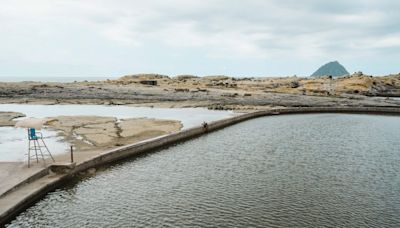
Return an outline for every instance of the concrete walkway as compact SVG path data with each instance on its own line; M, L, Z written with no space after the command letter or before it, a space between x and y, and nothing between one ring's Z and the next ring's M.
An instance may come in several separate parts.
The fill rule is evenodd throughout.
M27 163L19 162L0 162L0 198L12 190L22 185L27 183L47 174L47 168L42 165L44 164L38 164L34 163L29 169Z
M48 174L31 182L23 184L23 187L20 187L6 194L0 198L0 227L6 224L7 220L16 216L17 216L17 212L22 211L26 208L33 204L37 200L38 200L42 197L48 192L52 190L57 186L54 184L58 182L67 175Z

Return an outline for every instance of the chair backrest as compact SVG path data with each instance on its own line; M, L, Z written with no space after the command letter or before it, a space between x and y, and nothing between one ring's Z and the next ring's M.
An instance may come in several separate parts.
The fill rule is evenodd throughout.
M36 129L34 128L29 128L28 131L28 136L29 140L36 140L37 138L36 133Z

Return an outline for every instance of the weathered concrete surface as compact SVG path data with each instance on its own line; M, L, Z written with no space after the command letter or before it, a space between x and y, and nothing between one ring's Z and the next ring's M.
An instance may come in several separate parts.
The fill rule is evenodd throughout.
M88 116L60 116L56 117L50 117L51 121L46 125L51 128L59 131L62 136L76 148L79 152L99 149L103 150L113 148L113 147L127 144L145 139L167 134L179 131L183 126L179 121L171 120L161 120L149 118L142 118L118 119L114 117Z
M52 163L49 167L49 172L59 174L67 174L71 172L76 166L76 163L74 162L54 162L56 163Z
M8 192L15 188L20 186L22 184L27 183L34 180L47 174L46 167L43 167L43 165L34 163L32 165L29 169L26 164L21 162L0 162L0 198Z
M28 183L23 187L12 191L0 198L0 225L4 224L49 192L61 185L65 181L77 174L88 169L133 156L160 148L164 146L188 139L229 126L246 120L263 116L282 114L309 113L319 113L323 112L338 113L366 113L391 114L400 115L400 108L355 107L348 107L332 108L326 107L320 108L301 108L279 109L249 113L234 117L209 123L207 128L201 126L185 130L165 136L125 146L104 152L91 158L78 163L75 168L71 168L69 173L64 174L50 175L45 176L35 181Z
M9 193L5 196L0 198L0 226L5 225L9 219L14 217L20 212L24 210L42 197L50 191L56 188L66 176L64 175L50 174L52 175L47 175L35 180L34 182L27 183L22 187L15 191Z

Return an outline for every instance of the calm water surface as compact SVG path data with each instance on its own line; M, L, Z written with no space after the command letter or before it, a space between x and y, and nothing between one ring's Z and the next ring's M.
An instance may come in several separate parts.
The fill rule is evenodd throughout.
M9 227L161 227L358 227L400 227L400 117L390 116L331 114L310 114L267 117L248 121L202 137L99 171L97 175L86 178L50 194L14 220Z
M42 76L28 77L8 76L4 76L0 77L0 82L22 82L26 81L45 82L71 82L78 81L76 82L89 81L104 81L108 79L113 80L118 78L116 77L108 77L94 76L78 77L74 76L56 77L44 77Z

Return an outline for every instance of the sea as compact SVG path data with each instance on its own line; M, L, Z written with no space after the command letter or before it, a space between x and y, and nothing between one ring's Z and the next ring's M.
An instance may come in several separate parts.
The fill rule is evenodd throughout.
M4 76L0 76L0 82L19 82L28 81L49 82L73 82L77 81L78 82L87 80L88 81L103 81L108 79L112 80L120 77L112 76L109 77L105 76L89 76L83 77L71 76L57 77L59 76L53 77L39 77L41 76L35 77L34 76L28 77L20 77Z

